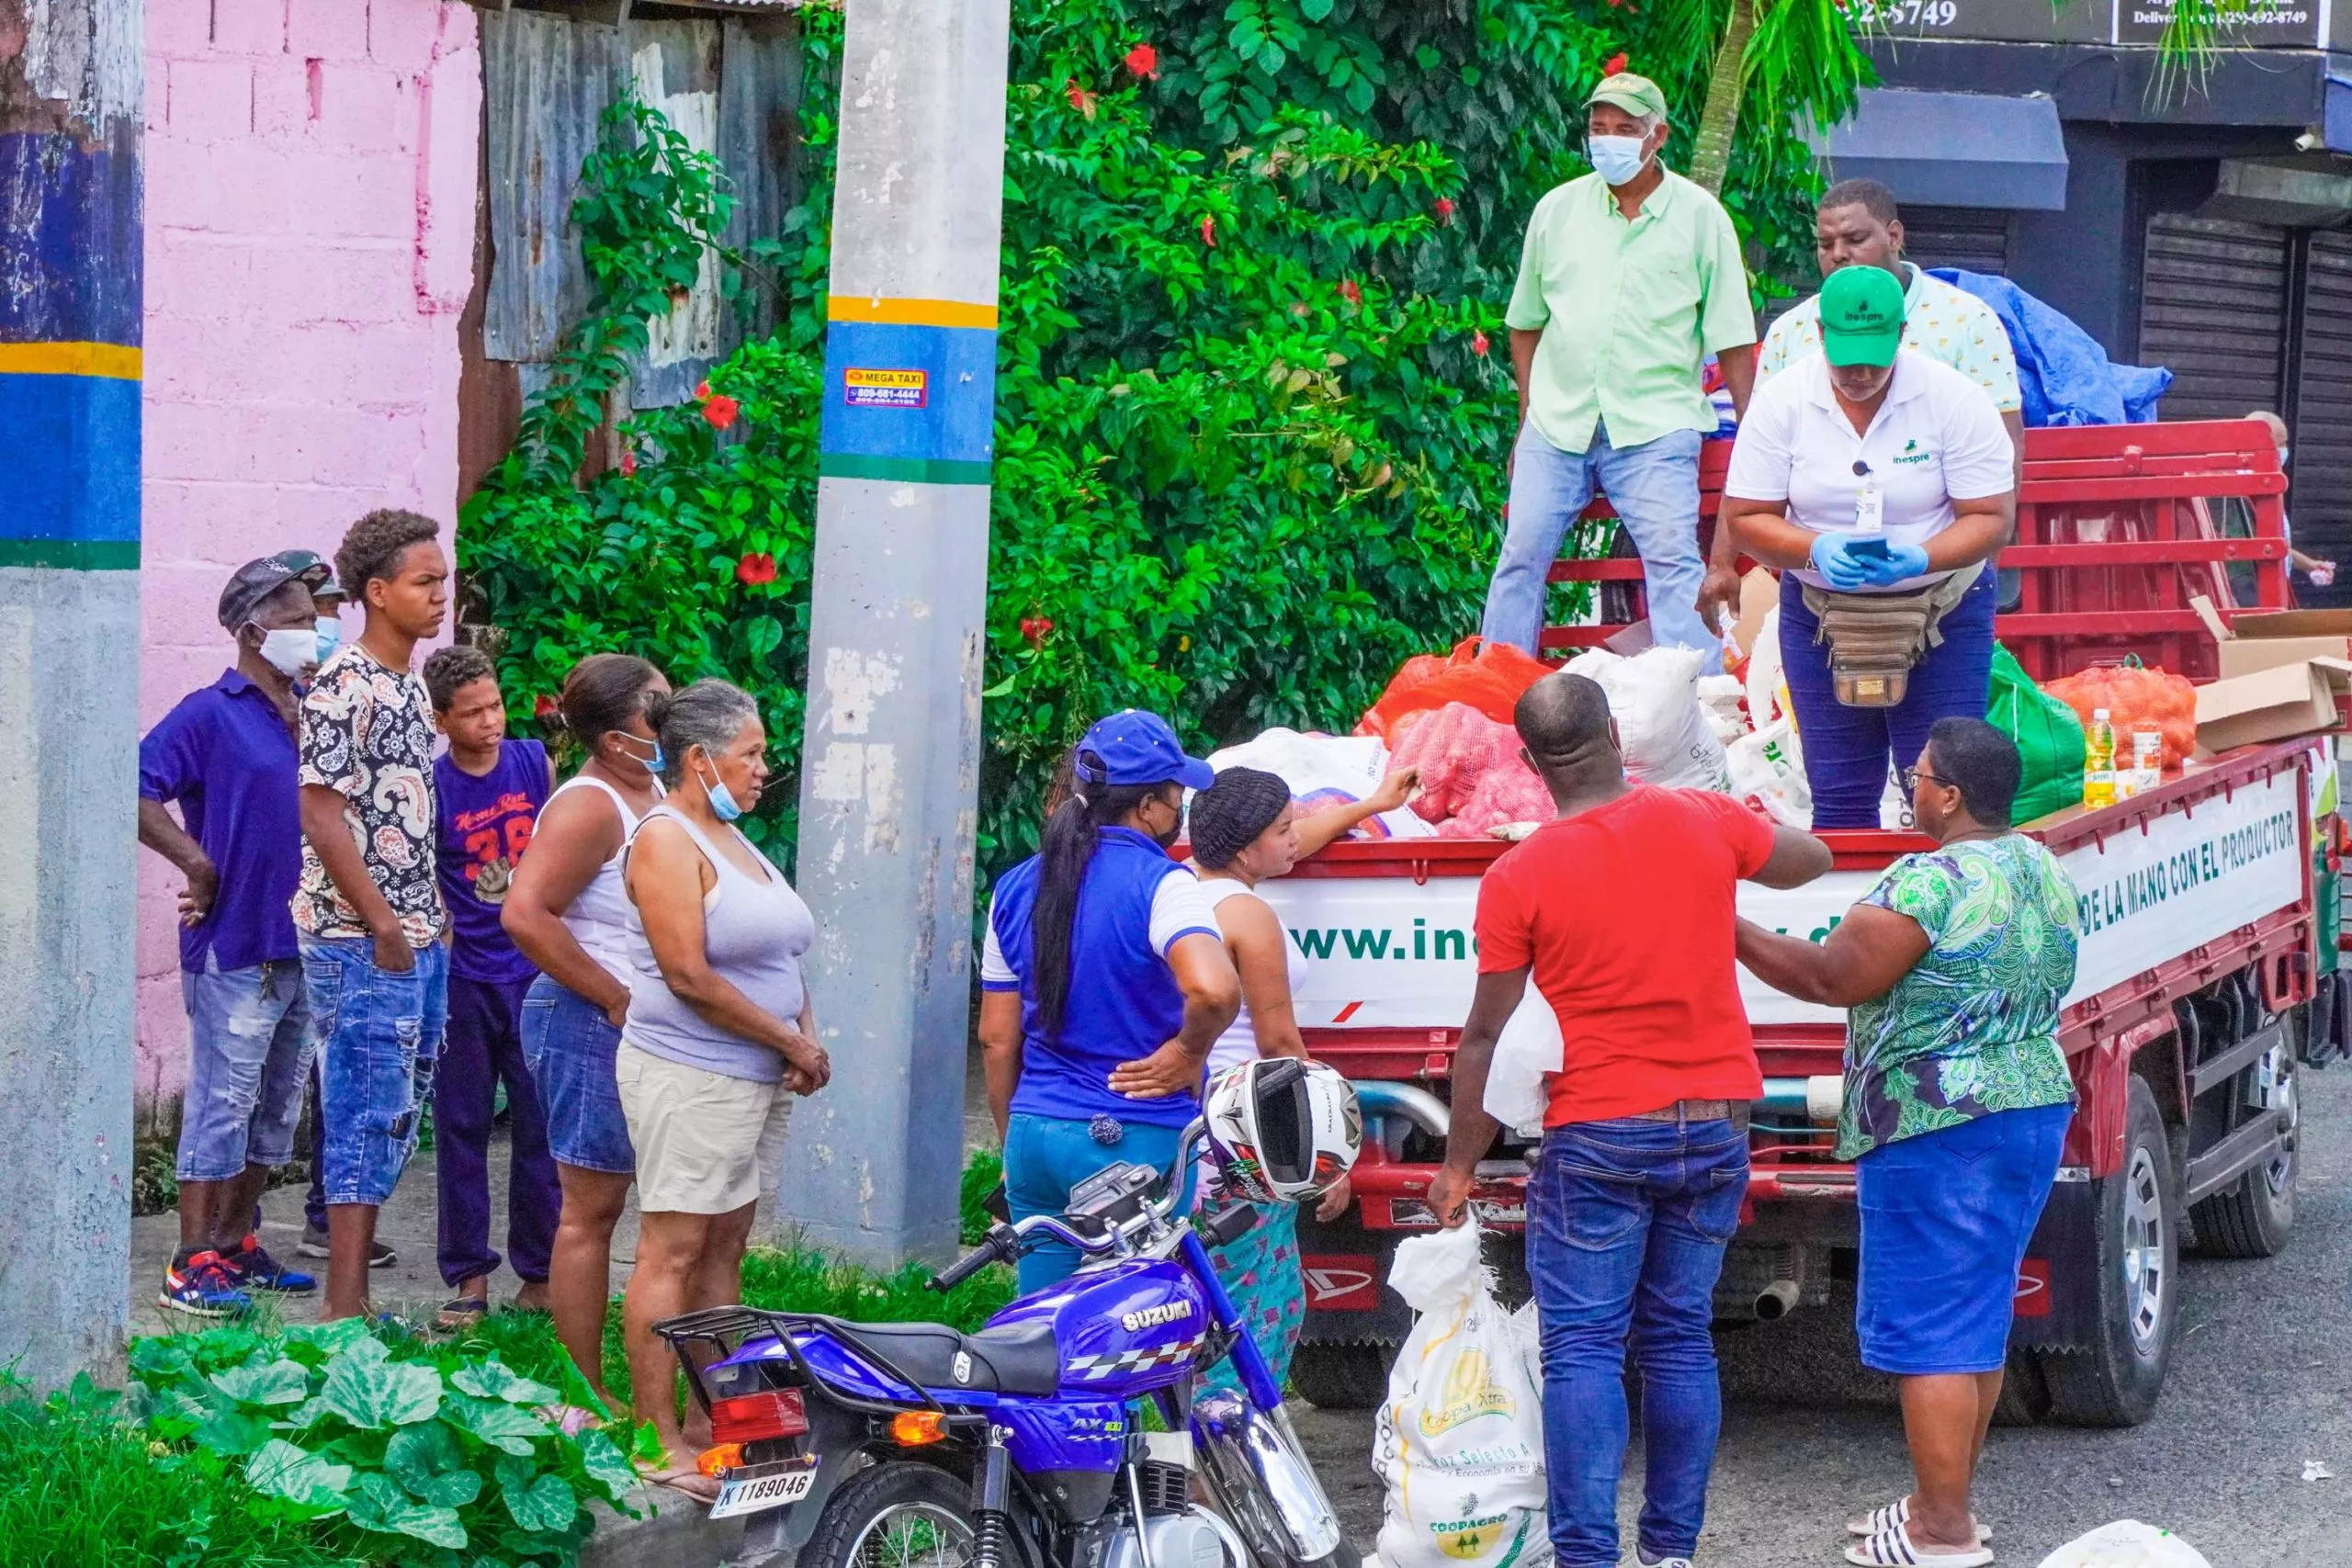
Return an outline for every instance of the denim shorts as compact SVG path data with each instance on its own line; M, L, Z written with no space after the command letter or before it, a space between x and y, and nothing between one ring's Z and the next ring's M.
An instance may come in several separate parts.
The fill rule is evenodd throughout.
M545 1111L549 1152L558 1163L611 1175L634 1175L637 1161L616 1085L615 1063L621 1034L601 1008L544 975L532 982L521 1009L520 1037L524 1057Z
M324 1203L380 1205L389 1200L417 1142L422 1109L429 1099L447 1021L447 949L436 942L417 950L413 968L402 974L379 969L369 940L302 938L302 961L311 1003L322 1043L321 1104Z
M1896 1375L1973 1374L2000 1370L2006 1361L2019 1269L2057 1172L2071 1105L1999 1111L1880 1145L1863 1156L1858 1166L1860 1240L1857 1325L1862 1361L1873 1370Z
M250 1164L276 1168L288 1164L316 1043L301 966L291 959L223 971L209 950L203 972L183 974L183 995L191 1027L191 1065L183 1104L175 1171L179 1182L232 1180Z

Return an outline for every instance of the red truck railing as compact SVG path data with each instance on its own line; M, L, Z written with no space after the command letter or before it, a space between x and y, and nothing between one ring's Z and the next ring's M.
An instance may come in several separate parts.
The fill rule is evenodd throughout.
M2283 476L2268 429L2256 421L2240 420L2029 430L2016 538L1996 563L2019 574L2015 607L1996 620L1996 635L2034 679L2045 680L2134 652L2146 662L2201 682L2217 674L2212 639L2189 603L2195 595L2210 599L2222 616L2289 607ZM1551 581L1630 584L1637 604L1643 570L1637 558L1584 558L1555 562ZM1711 439L1701 457L1702 546L1711 536L1732 443ZM1545 653L1562 653L1600 644L1623 627L1603 624L1546 627L1541 642ZM1612 518L1606 502L1596 502L1587 518Z

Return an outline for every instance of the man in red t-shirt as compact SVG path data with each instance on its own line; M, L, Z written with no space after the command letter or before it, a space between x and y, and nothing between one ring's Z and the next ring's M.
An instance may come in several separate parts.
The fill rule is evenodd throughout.
M1611 1568L1620 1562L1615 1501L1628 1428L1622 1371L1629 1327L1643 1371L1645 1477L1637 1559L1646 1568L1690 1568L1721 1417L1711 1325L1711 1297L1746 1190L1747 1106L1763 1089L1736 980L1735 891L1742 878L1786 889L1831 869L1828 848L1806 832L1775 826L1725 795L1655 788L1625 778L1615 725L1598 683L1563 672L1535 683L1514 712L1524 755L1549 786L1558 816L1495 864L1481 884L1476 919L1480 980L1453 1063L1451 1134L1429 1201L1444 1224L1461 1224L1475 1170L1499 1130L1482 1104L1495 1043L1531 979L1559 1017L1565 1050L1559 1072L1549 1075L1545 1135L1528 1180L1526 1252L1541 1324L1550 1527L1558 1568Z

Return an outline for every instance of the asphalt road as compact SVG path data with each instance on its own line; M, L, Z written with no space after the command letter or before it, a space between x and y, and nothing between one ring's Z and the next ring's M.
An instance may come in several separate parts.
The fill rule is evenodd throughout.
M2299 1227L2286 1253L2269 1261L2187 1260L2181 1327L2163 1402L2148 1424L2120 1431L1996 1428L1980 1475L1976 1511L1995 1529L2001 1562L2030 1568L2055 1547L2110 1519L2137 1518L2172 1529L2220 1568L2345 1568L2352 1563L2352 1071L2343 1066L2304 1077ZM1821 1310L1720 1337L1728 1404L1699 1567L1785 1568L1838 1562L1846 1516L1907 1493L1910 1480L1890 1382L1858 1367L1848 1292ZM1368 1471L1371 1414L1301 1410L1296 1422L1354 1540L1368 1548L1381 1526L1382 1491ZM1629 1563L1639 1483L1638 1430L1622 1506ZM2337 1472L2335 1479L2304 1481L2310 1460Z

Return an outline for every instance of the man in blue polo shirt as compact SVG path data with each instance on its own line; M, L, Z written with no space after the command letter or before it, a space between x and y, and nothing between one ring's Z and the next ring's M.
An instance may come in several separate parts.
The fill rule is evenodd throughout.
M313 1278L279 1266L247 1224L271 1170L288 1163L315 1043L289 903L300 872L302 840L297 803L296 682L315 669L319 638L310 586L325 579L324 567L309 552L290 551L241 567L221 594L218 618L236 642L237 662L215 682L185 697L141 742L139 838L187 877L181 897L183 992L191 1024L191 1056L175 1168L179 1189L180 1243L158 1299L164 1307L203 1317L222 1317L250 1305L249 1289L311 1292Z

